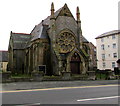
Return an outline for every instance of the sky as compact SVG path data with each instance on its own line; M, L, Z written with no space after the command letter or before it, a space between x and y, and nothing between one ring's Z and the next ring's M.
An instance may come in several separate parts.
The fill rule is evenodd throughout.
M70 10L75 18L76 20L76 7L79 6L80 11L80 15L82 31L83 36L90 42L91 42L95 45L96 45L96 41L95 38L103 33L118 29L118 4L119 0L0 0L0 45L0 50L8 50L8 46L9 42L10 34L11 31L17 33L27 33L29 34L35 26L36 25L38 24L48 16L50 15L50 10L52 1L54 3L55 11L64 6L64 5L66 2Z

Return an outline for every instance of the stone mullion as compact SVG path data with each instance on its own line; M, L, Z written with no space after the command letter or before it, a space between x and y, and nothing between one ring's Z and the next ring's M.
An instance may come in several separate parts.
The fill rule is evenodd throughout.
M59 60L59 72L62 72L62 62L63 61Z
M25 55L24 66L24 74L26 71L26 49L25 51Z
M35 69L35 47L33 45L33 52L34 50L33 55L33 72Z
M11 69L14 74L15 71L13 65L13 49L11 52Z
M32 64L31 68L32 66L31 73L33 70L33 54L34 54L33 50L33 46L32 45L31 54L31 66Z
M29 64L28 67L29 65L28 72L29 74L30 70L30 47L28 50L28 59L29 57L28 61L29 59L28 64Z
M39 65L41 65L41 47L39 47Z
M38 65L40 65L40 46L38 46Z
M35 70L37 70L37 48L36 46L35 53Z
M41 58L42 62L41 62L43 65L43 46L41 49Z
M36 55L37 61L37 68L38 70L39 60L39 46L37 46L37 57Z
M9 66L11 71L12 71L11 68L12 69L11 65L12 67L12 51L10 47L9 56Z
M70 61L67 60L66 68L66 72L70 72Z

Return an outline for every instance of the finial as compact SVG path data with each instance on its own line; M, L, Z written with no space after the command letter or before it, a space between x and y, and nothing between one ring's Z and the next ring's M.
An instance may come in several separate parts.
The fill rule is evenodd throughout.
M54 7L54 3L52 1L51 8L51 17L54 18L54 10L55 12Z
M52 1L51 7L51 11L54 11L54 3Z
M76 12L77 21L80 22L80 14L79 7L77 7Z

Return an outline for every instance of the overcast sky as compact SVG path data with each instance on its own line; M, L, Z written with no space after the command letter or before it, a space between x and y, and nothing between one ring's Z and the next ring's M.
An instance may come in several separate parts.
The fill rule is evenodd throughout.
M83 37L84 35L88 41L93 42L96 46L96 42L95 37L99 36L101 34L110 31L119 29L118 28L118 1L120 0L0 0L0 45L0 50L7 50L8 48L9 41L10 35L10 31L12 31L18 33L30 33L34 27L34 26L38 24L49 15L50 15L50 12L51 2L54 2L55 11L62 7L66 2L70 10L75 18L76 20L76 7L79 6L80 10L80 14Z

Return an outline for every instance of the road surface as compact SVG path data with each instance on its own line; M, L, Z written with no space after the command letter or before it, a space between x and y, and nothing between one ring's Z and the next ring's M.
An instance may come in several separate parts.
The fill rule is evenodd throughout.
M52 88L41 89L25 90L6 91L2 91L2 104L118 104L118 99L120 99L120 96L118 96L118 85L114 85L116 84L112 85L106 85L88 86L70 87Z

